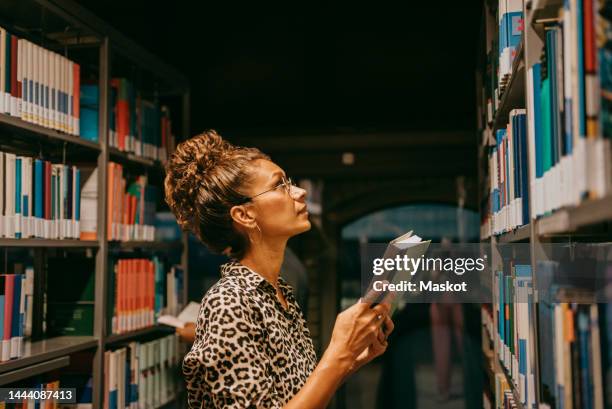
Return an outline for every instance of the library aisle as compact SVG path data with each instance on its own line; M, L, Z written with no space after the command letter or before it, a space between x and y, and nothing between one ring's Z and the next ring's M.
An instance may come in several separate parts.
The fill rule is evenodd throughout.
M292 4L279 7L256 3L167 2L162 6L139 0L1 0L0 5L0 409L175 409L281 407L348 409L608 409L612 401L612 0L489 0L358 6Z

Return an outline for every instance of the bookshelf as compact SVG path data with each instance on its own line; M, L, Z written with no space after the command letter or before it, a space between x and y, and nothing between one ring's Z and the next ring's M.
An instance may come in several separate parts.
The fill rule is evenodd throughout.
M612 198L610 167L603 165L611 159L609 136L604 134L602 122L598 123L599 133L588 130L573 133L579 122L565 122L550 132L553 149L561 153L548 170L542 159L545 150L542 121L548 120L552 123L571 112L566 105L551 110L551 118L542 119L538 111L546 106L534 93L543 91L536 89L534 71L543 58L551 58L547 52L559 38L566 42L580 31L567 23L568 10L582 2L552 0L495 0L484 2L476 85L479 138L479 201L481 208L481 245L491 250L493 272L502 270L515 283L518 277L516 271L505 271L506 266L497 246L522 242L530 251L515 263L531 271L530 284L537 289L538 262L545 258L544 247L552 243L611 242ZM490 334L485 325L482 330L485 383L485 407L503 407L505 396L500 396L497 383L502 378L517 408L559 407L562 397L547 389L542 371L547 369L558 353L547 348L541 336L544 326L554 325L543 319L544 302L535 290L530 304L534 308L526 308L512 325L521 325L518 321L528 322L528 328L523 329L526 340L527 371L524 382L507 370L504 341L495 333L500 324L495 305L501 301L494 284L491 309L483 305L483 323L490 322L494 334ZM498 9L507 6L506 13L520 12L519 34L515 33L514 57L510 69L501 80L497 78L499 31L500 22ZM558 48L552 63L554 75L562 75L556 84L565 89L582 81L577 72L558 69L559 59L570 67L581 64L567 58L566 52L577 43L555 43ZM589 389L590 407L608 407L610 377L604 366L600 372L578 372L593 385L601 381L602 389ZM525 209L529 214L518 222L508 222L517 208L511 201L518 198L529 201ZM579 157L578 142L600 147L593 156ZM589 90L572 87L573 97L581 95L600 97L601 89ZM585 380L576 380L576 373L562 369L570 387ZM509 173L492 173L499 171L499 163L514 165L510 170L515 180L509 179ZM583 112L571 117L572 121L588 121L595 114ZM574 407L584 407L583 395L575 395L575 389L571 391ZM607 332L600 324L591 323L587 334ZM509 152L513 159L503 158L507 162L494 162L499 152ZM524 124L511 122L511 112L524 116ZM571 173L560 169L570 159L576 164ZM568 199L561 192L581 189L580 194ZM548 31L561 29L563 37L548 36ZM601 333L593 342L608 342ZM570 371L576 371L576 361L569 361ZM568 302L561 297L552 304ZM579 52L571 57L588 58ZM518 150L525 145L525 156ZM552 362L554 372L559 363ZM541 77L550 79L550 72ZM603 363L606 359L602 354L599 358ZM594 19L604 18L594 13ZM580 166L587 170L580 174ZM601 323L601 309L599 304L599 318ZM602 115L604 108L596 114Z
M0 26L8 31L41 47L67 56L81 65L81 76L85 71L98 87L98 141L94 141L26 121L18 117L0 113L0 150L14 153L18 155L43 156L55 162L76 164L97 169L96 240L23 238L19 239L0 237L0 254L15 251L29 252L34 269L34 304L32 340L24 342L23 354L18 358L0 362L0 386L12 384L40 374L60 371L73 363L72 354L86 352L91 353L92 408L102 408L104 404L104 377L109 368L105 366L105 351L126 345L132 341L149 341L174 332L163 326L157 325L113 335L108 323L111 260L123 255L129 258L135 254L147 257L154 254L162 257L179 254L176 264L183 270L182 300L187 300L188 265L188 242L185 233L176 241L112 241L108 239L108 165L111 161L122 165L130 175L145 175L150 184L163 187L163 162L110 146L111 77L124 77L133 79L143 96L155 101L162 101L171 104L173 129L175 135L189 135L190 114L189 85L185 76L119 32L72 0L7 0L0 5ZM83 252L93 259L93 332L91 336L60 335L45 338L42 329L44 288L39 280L50 256L58 253ZM182 394L179 394L159 407L181 406Z

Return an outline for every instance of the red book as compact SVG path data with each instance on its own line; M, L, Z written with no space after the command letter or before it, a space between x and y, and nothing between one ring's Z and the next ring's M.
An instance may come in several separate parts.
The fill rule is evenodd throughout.
M148 278L148 286L149 292L148 296L149 302L148 311L150 319L149 324L153 325L155 324L154 320L155 298L155 275L154 264L152 261L148 260L149 273Z
M11 81L11 96L15 97L19 96L18 92L17 69L18 47L18 37L14 35L11 35L11 71L10 75Z
M583 0L584 31L584 56L585 72L592 73L596 71L595 62L595 46L596 48L594 33L593 0Z
M11 339L12 328L13 308L14 287L15 277L13 274L6 274L5 277L5 292L4 319L4 335L3 339L7 341Z
M76 63L73 63L73 109L74 121L73 121L75 125L73 130L76 135L80 135L80 73L80 65Z
M122 301L123 293L123 272L124 260L118 260L117 267L116 288L116 292L117 296L115 301L117 314L117 332L122 334L123 330L123 299Z

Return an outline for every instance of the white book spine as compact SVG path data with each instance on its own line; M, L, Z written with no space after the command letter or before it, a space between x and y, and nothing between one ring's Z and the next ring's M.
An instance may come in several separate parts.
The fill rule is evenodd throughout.
M18 42L19 46L18 65L18 75L17 73L18 82L20 85L21 91L19 97L19 106L20 108L18 113L22 120L26 120L26 114L24 105L25 105L27 85L26 83L27 79L27 66L26 62L27 58L27 40L23 39L19 39Z
M42 122L43 126L50 128L51 124L50 118L49 99L50 68L50 58L51 52L43 48L42 53L42 59L41 63L42 71L42 78L41 97L43 109L43 118Z
M68 115L67 120L67 133L71 134L75 134L74 123L74 88L73 86L74 82L73 73L74 71L73 66L73 62L67 59L66 60L66 67L67 89L67 111Z
M6 113L5 104L6 95L5 92L5 82L4 80L6 72L6 30L0 26L0 113Z

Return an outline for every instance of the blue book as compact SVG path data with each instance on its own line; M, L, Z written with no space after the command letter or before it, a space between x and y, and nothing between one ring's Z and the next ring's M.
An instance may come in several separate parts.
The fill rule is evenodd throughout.
M76 168L75 169L75 184L74 188L75 192L75 207L74 212L76 221L80 221L80 205L81 189L81 185L80 181L81 175L80 169Z
M557 35L556 31L558 28L554 27L550 27L546 32L546 38L547 68L549 83L550 118L551 136L550 142L551 146L551 166L554 166L558 162L557 151L558 151L557 144L559 133L557 118L559 114L557 91L557 78L556 55L556 41Z
M583 21L583 0L576 0L576 10L574 10L576 17L577 50L578 49L576 62L578 83L578 95L572 97L576 98L575 103L578 103L578 109L579 113L578 118L579 137L584 138L586 137L586 111L585 102L584 63L584 53L583 46L584 42L583 29L584 26Z
M92 85L87 84L81 85L80 92L80 137L94 142L98 142L99 101L99 89L97 85Z
M535 150L535 168L536 178L541 178L543 175L542 152L542 126L541 121L542 121L540 100L541 88L541 65L539 63L533 65L532 71L534 110Z
M528 224L530 219L529 202L529 185L528 170L529 164L527 160L527 151L528 139L526 123L527 118L525 114L521 114L519 117L519 135L521 154L520 152L521 161L520 165L521 169L521 188L520 186L522 201L522 213L523 217L522 224L524 225Z
M44 206L44 199L43 188L44 184L43 175L43 169L44 165L43 161L39 159L35 159L34 170L34 216L42 220L44 218L44 214L43 210Z
M17 340L21 333L20 326L22 321L20 304L21 302L21 283L23 278L23 274L15 274L14 280L13 295L12 319L11 332L11 341L14 342ZM12 351L11 357L17 356L14 354L18 351Z
M22 211L22 202L21 198L22 194L21 192L22 188L21 184L22 182L22 158L17 157L15 161L15 215L19 221ZM20 239L22 235L21 230L21 222L16 223L15 237Z
M581 387L582 407L587 408L592 408L591 399L592 393L591 388L589 356L590 339L589 328L589 316L585 314L583 309L580 306L577 314L578 324L578 339L580 351L580 375L581 379L576 381L581 383Z

